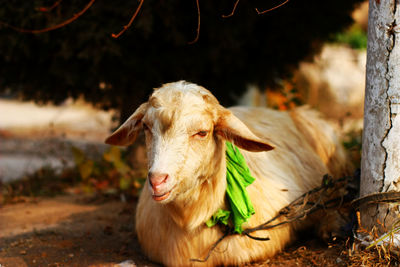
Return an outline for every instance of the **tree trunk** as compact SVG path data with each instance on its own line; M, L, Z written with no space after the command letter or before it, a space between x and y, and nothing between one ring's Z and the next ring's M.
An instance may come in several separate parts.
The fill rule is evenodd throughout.
M364 112L364 121L363 144L361 171L361 196L379 192L400 191L400 116L397 116L400 106L400 40L399 36L400 30L397 26L400 21L400 7L397 0L369 0L368 38L365 103ZM362 226L370 229L380 223L384 223L386 230L378 226L378 232L384 232L389 229L395 218L399 216L399 207L387 204L366 204L361 207L361 220Z

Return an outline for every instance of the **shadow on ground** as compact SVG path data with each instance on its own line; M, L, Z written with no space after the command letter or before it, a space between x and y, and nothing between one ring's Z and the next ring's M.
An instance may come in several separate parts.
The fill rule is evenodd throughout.
M134 235L134 216L135 203L124 203L116 201L108 201L101 203L93 203L87 199L79 198L75 196L63 196L50 199L30 200L29 202L7 205L0 209L0 227L1 231L0 246L0 266L111 266L129 259L133 260L137 266L159 266L150 262L141 254L139 245Z

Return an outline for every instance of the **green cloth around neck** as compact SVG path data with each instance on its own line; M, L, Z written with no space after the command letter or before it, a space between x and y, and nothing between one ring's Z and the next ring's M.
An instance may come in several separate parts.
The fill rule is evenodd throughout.
M238 148L231 144L230 142L226 142L226 165L227 169L226 173L227 185L226 193L230 204L230 211L220 209L205 223L209 228L219 223L227 225L230 218L234 226L234 232L241 234L243 230L241 225L248 220L255 212L247 192L246 187L252 183L255 179L251 174L249 169L243 156L240 152Z

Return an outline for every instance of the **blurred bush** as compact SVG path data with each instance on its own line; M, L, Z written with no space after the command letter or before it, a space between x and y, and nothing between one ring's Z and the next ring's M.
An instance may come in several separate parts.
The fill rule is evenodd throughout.
M349 154L349 158L353 164L354 167L359 168L360 168L361 163L362 143L362 130L360 130L354 131L354 130L347 133L344 138L343 144Z
M128 152L117 147L110 147L110 149L104 152L100 159L89 157L87 153L77 147L71 146L75 164L73 168L67 168L62 171L46 166L18 180L7 183L0 182L0 203L6 203L24 201L24 197L33 197L42 196L51 197L57 195L66 193L85 194L101 196L113 196L122 198L123 200L137 197L145 181L147 174L147 170L141 167L128 165Z
M75 147L72 147L77 173L78 173L81 180L81 188L86 192L90 193L95 192L105 194L113 194L124 193L133 196L137 196L146 178L146 174L147 170L139 168L132 168L127 163L127 152L123 151L117 147L112 147L104 153L102 158L98 161L88 158L83 151Z
M359 26L355 24L347 30L343 32L337 34L334 41L338 43L346 44L352 47L350 48L363 50L367 48L367 33Z

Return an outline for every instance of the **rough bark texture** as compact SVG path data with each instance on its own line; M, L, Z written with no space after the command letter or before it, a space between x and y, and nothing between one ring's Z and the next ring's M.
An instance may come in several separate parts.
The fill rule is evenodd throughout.
M397 0L369 0L369 9L368 41L367 60L367 71L364 116L364 124L361 187L361 196L377 192L400 191L400 136L400 118L397 114L400 108L400 40L399 36L400 28L396 23L400 23L400 8ZM370 227L377 224L377 220L384 223L387 228L399 214L399 210L397 206L382 204L365 206L361 209L363 226Z

